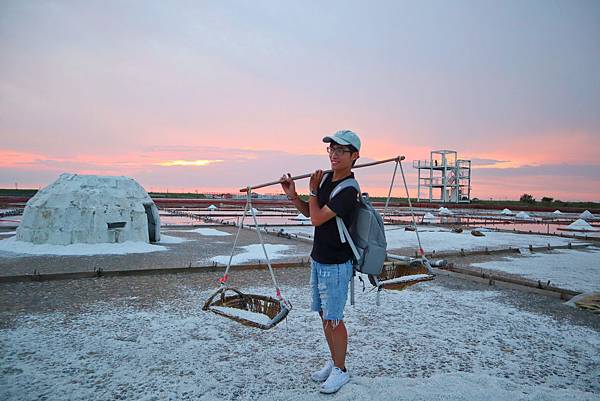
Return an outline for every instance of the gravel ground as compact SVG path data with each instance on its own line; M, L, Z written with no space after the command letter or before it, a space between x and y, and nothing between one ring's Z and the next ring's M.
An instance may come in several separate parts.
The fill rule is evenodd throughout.
M274 389L290 392L315 392L314 384L302 374L308 365L318 364L324 348L313 314L307 311L309 303L309 268L277 269L277 277L283 292L295 305L287 322L266 333L248 328L200 310L202 303L216 285L217 273L204 273L86 279L35 283L2 284L0 295L0 363L4 381L0 383L0 397L7 400L55 399L63 393L74 399L263 399L274 394ZM356 385L366 386L371 380L383 377L415 378L421 380L455 372L503 378L507 390L532 391L518 386L548 386L558 391L582 391L599 395L600 318L590 313L570 308L553 298L512 290L499 289L440 274L435 281L415 286L401 292L388 291L382 295L382 307L375 307L373 293L362 293L357 282L357 307L347 309L347 321L352 340L349 361ZM232 284L259 293L273 292L267 271L256 270L232 273ZM350 385L334 399L342 399L354 390Z
M314 316L309 311L309 268L301 267L275 270L282 291L295 305L287 324L263 334L199 310L223 273L211 272L0 284L0 399L55 399L63 397L56 388L65 388L71 399L259 399L273 396L274 388L289 392L314 392L314 384L296 373L319 361L323 346L320 336L295 335L315 331ZM361 292L360 282L356 282L358 304L347 316L352 339L350 358L356 385L366 385L383 377L414 378L421 380L447 374L480 375L505 379L503 391L532 391L528 386L544 386L560 391L588 392L582 399L600 398L600 317L567 306L558 299L517 290L494 287L440 274L436 279L401 292L386 291L382 296L382 307L375 307L373 293ZM0 267L6 272L31 272L34 267L41 271L82 271L81 267L100 262L106 269L187 266L190 261L229 253L233 238L204 238L192 233L167 233L195 240L170 246L169 252L121 256L83 257L38 257L0 258ZM231 285L273 295L270 274L265 270L233 271L230 278ZM290 253L309 253L311 244L269 236L268 242L295 246ZM460 266L501 258L497 255L451 258ZM255 232L241 231L240 246L256 242ZM275 343L285 347L282 354L273 353ZM272 360L268 368L257 364L257 360ZM341 399L348 394L341 392L333 398ZM359 391L348 385L346 392ZM201 357L193 357L199 349Z
M99 303L108 303L115 306L130 306L147 308L185 296L192 290L204 291L216 288L222 273L215 272L183 274L113 277L55 281L0 284L0 327L9 327L14 318L24 314L60 311L67 313L75 313L82 308ZM565 305L560 300L542 295L518 290L493 287L503 302L534 313L547 315L555 319L568 321L600 331L600 318L588 312L581 311ZM310 271L308 267L279 269L275 271L277 281L284 292L286 287L300 288L309 291ZM271 285L271 278L266 268L262 270L234 271L230 275L230 284L239 288ZM492 288L487 285L440 274L434 281L435 285L454 290L471 291L483 291ZM355 286L357 292L363 288L357 279Z

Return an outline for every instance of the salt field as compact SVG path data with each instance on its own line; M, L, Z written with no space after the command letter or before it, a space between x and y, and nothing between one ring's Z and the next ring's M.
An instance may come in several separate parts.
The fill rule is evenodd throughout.
M553 285L578 291L585 293L600 292L600 276L598 272L600 268L600 247L591 247L584 250L560 250L544 253L527 253L523 256L517 257L506 257L497 261L471 264L474 267L489 270L495 270L526 277L535 280L550 281Z
M210 291L202 276L155 276L64 282L4 285L1 301L0 358L4 378L0 390L5 398L36 399L164 399L309 400L318 398L318 389L307 374L321 363L327 354L325 342L317 336L305 334L319 330L320 320L309 309L308 269L293 269L286 275L280 274L283 292L295 305L286 322L265 333L200 310ZM559 304L549 304L545 296L489 288L450 278L443 278L399 292L386 291L378 308L372 292L358 292L356 306L347 308L345 320L352 339L347 361L351 382L329 400L440 399L467 400L475 399L506 400L595 400L600 392L597 372L600 362L600 325L581 312ZM266 275L239 271L237 283L253 293L271 294L273 287L252 286L269 280ZM41 305L32 302L41 289L53 298Z
M212 217L171 215L162 210L160 241L153 244L135 242L61 245L35 244L16 241L14 229L4 228L0 237L0 278L26 274L78 273L87 271L207 266L206 273L169 274L0 284L0 362L5 380L0 385L2 399L160 399L313 400L319 393L308 374L327 354L325 342L318 336L298 335L320 330L318 318L308 310L310 298L308 261L314 229L286 210L260 212L257 216L270 262L298 265L274 270L283 295L294 307L284 322L264 333L200 309L215 287L229 260L241 217L240 211ZM569 305L554 296L532 293L522 288L504 288L437 270L437 278L401 291L383 290L377 307L375 292L356 281L356 306L346 308L345 321L352 339L347 364L352 379L331 400L434 399L454 399L527 400L600 399L600 322L595 314ZM575 293L600 293L600 248L593 238L515 232L477 224L475 212L468 215L469 223L456 233L457 220L442 223L449 212L431 210L432 221L417 225L425 253L451 255L451 262L472 270L542 282ZM230 272L232 284L249 293L275 294L266 267L265 254L247 215L231 260L233 265L259 263L263 268ZM404 223L385 226L389 251L398 255L413 256L418 246L415 232L407 229L409 218ZM575 221L561 214L561 227ZM482 250L500 253L468 256ZM472 229L484 235L473 236Z
M596 237L600 238L600 231L591 229L585 232L566 232L562 229L580 218L580 213L563 213L559 215L548 212L532 212L521 214L505 215L498 211L465 209L429 209L415 208L416 218L417 223L425 223L434 225L455 226L482 227L506 231L520 231L546 234L573 235ZM213 211L201 210L171 209L161 213L162 224L166 226L175 225L191 225L240 224L243 216L243 210L223 210ZM263 211L259 208L256 216L258 224L262 226L297 226L310 225L309 221L299 219L295 209L283 208L276 210L270 208ZM406 208L390 208L386 216L386 222L401 225L411 224L412 220L410 214ZM592 215L588 224L600 226L600 219ZM243 224L250 225L254 224L252 216L246 215ZM169 214L171 213L180 213L188 216ZM379 212L383 212L383 208L379 208Z

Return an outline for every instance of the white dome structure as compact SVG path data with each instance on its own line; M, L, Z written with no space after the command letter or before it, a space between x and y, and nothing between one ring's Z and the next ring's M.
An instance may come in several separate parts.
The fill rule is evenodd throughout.
M78 243L110 243L130 241L147 242L158 242L160 238L160 219L158 209L143 187L134 180L123 176L109 176L62 174L56 181L39 191L27 202L21 223L16 232L16 240L40 244L68 245Z

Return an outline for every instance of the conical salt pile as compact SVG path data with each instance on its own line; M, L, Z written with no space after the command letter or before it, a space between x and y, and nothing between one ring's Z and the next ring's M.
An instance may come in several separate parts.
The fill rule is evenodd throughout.
M255 208L251 208L253 209L246 211L246 215L249 216L253 215L252 214L253 211L255 215L257 215L261 213L261 212Z
M594 215L590 212L587 210L586 210L579 215L580 219L593 219L594 217Z
M556 210L552 213L556 215L561 215L562 213L560 210Z
M436 219L434 215L428 212L423 216L423 222L430 223L434 222Z
M600 231L600 229L598 229L592 226L584 220L582 219L577 219L576 221L565 227L567 229L581 231Z
M527 212L521 211L516 216L517 218L522 219L529 219L531 218Z
M509 209L506 208L501 211L501 214L506 215L513 215L514 213Z

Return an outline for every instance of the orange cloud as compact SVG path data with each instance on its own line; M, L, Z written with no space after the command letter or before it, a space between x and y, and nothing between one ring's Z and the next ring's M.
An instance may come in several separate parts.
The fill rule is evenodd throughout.
M169 167L174 166L206 166L210 164L223 162L225 160L192 160L191 161L185 160L175 160L157 163L158 164L156 165Z
M25 166L30 164L34 164L38 160L44 159L48 156L42 154L27 152L16 151L7 149L0 149L0 167L15 167L20 165Z
M503 140L501 136L494 138L486 138L486 148L493 150L469 151L469 158L483 158L503 160L505 162L492 166L496 168L507 168L534 165L566 163L575 164L597 163L596 149L600 148L600 136L582 132L555 132L541 135L528 133L518 136L519 140Z

